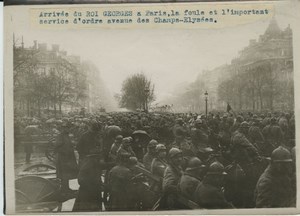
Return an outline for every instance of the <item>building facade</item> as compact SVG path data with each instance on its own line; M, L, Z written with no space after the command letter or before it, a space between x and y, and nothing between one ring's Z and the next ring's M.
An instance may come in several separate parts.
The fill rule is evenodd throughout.
M293 110L294 106L294 85L292 31L289 25L284 30L280 29L275 19L272 19L264 34L260 35L258 39L251 39L248 46L241 50L236 58L231 61L231 64L222 66L210 71L205 71L202 76L209 93L211 96L210 100L213 104L210 108L215 109L225 110L228 102L234 109L239 110L259 111L286 110Z
M101 79L100 75L96 76L92 76L93 73L99 73L98 69L94 66L88 66L92 63L85 63L81 61L80 56L68 55L66 51L60 50L59 45L53 44L49 50L46 43L38 43L35 40L33 46L25 47L23 41L21 46L14 45L14 106L16 114L26 115L30 116L46 114L53 114L55 115L77 110L84 108L90 111L92 107L95 109L104 105L95 101L97 97L101 98L104 91L92 92L92 89L97 89L101 83Z

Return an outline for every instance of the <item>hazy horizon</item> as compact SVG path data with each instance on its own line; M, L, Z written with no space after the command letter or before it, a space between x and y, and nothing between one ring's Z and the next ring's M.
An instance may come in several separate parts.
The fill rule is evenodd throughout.
M195 29L146 29L122 30L92 29L88 30L84 29L76 30L41 30L31 29L27 19L24 19L24 13L18 13L19 8L16 8L15 16L13 18L13 23L18 23L18 28L14 28L15 37L20 40L23 35L25 47L32 46L35 39L40 43L47 43L50 50L52 44L59 44L61 50L67 51L69 55L79 55L82 60L93 62L99 69L101 76L112 96L116 93L120 93L122 82L129 76L133 74L142 72L155 83L157 103L169 95L176 86L182 83L194 81L198 75L204 70L210 70L215 68L224 64L230 64L231 60L238 56L238 52L249 44L249 39L258 39L259 35L263 34L269 24L270 19L228 28L211 30ZM290 17L286 17L284 13L279 12L275 17L281 29L286 28L290 22Z

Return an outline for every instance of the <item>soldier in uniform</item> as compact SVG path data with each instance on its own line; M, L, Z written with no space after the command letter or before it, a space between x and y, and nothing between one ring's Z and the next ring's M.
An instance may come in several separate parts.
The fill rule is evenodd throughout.
M92 121L89 125L88 131L83 134L80 138L76 148L79 154L79 166L89 152L97 147L100 148L101 146L101 140L99 135L100 127L98 122L96 121Z
M123 136L121 135L117 135L114 143L113 143L109 154L109 158L113 160L114 161L116 161L117 157L117 152L121 145L123 140Z
M272 114L270 113L268 113L266 117L263 118L262 123L262 127L264 127L270 124L271 122Z
M231 150L232 156L235 162L239 164L245 173L246 177L244 181L244 186L242 187L243 191L243 197L240 199L243 199L244 207L254 207L253 197L253 193L255 188L255 185L259 177L258 171L257 167L258 163L261 159L257 149L247 138L249 128L249 124L246 122L242 122L238 130L233 134Z
M131 164L130 157L131 156L127 151L123 151L118 154L119 159L117 165L111 169L108 175L108 179L109 195L110 193L108 204L109 202L108 210L115 211L123 211L134 210L134 201L135 197L133 184L131 180L133 177L133 173L129 168Z
M168 155L169 159L169 163L164 173L162 188L163 192L163 196L162 201L164 202L163 204L163 208L166 209L178 209L180 205L178 204L177 199L177 195L179 192L177 186L179 182L183 172L182 168L183 158L182 152L180 149L176 148L171 148Z
M293 196L292 198L293 193L291 183L289 176L292 165L292 158L290 152L286 149L280 146L273 151L271 157L271 162L263 174L262 174L257 183L255 193L255 202L257 208L268 208L291 207L296 205L293 202Z
M237 116L236 120L231 128L231 133L233 133L237 130L239 129L240 124L244 121L243 117L239 115L240 116Z
M283 135L283 137L287 138L288 134L288 130L289 124L288 114L282 113L278 121L278 124L282 131Z
M143 163L146 169L149 170L151 169L151 165L153 160L155 156L156 151L156 147L158 143L156 140L152 140L148 143L147 150L148 150L146 154L144 155L143 159Z
M156 147L156 156L153 160L151 166L151 172L155 175L162 177L163 177L166 167L167 169L166 153L167 149L166 149L165 145L161 144L158 144Z
M30 163L31 155L33 152L33 148L32 141L33 143L32 135L32 131L28 130L25 129L25 141L26 141L24 145L24 148L26 156L26 163Z
M227 202L224 196L223 189L224 181L224 177L226 174L226 172L224 172L224 167L221 163L217 162L213 162L210 166L207 173L202 182L202 183L199 184L194 193L194 199L196 203L200 206L200 208L212 209L216 209L233 208L231 204Z
M274 149L282 144L283 138L283 134L281 129L279 126L275 117L274 116L271 120L270 124L264 127L262 132L268 143L268 144L273 146L274 148Z
M203 164L201 160L196 157L192 157L188 162L187 168L186 169L183 175L182 175L179 183L179 187L182 194L188 199L194 201L194 199L193 194L200 183L204 175L204 170L205 166Z
M220 123L220 130L225 130L230 128L230 126L228 120L228 115L226 114L224 114Z
M124 138L123 137L122 143L119 148L117 152L117 156L124 153L125 152L129 154L130 156L135 157L135 154L131 147L131 139L128 137Z
M244 168L246 166L251 163L255 162L260 157L258 152L255 146L249 141L247 137L249 129L249 124L246 122L242 122L238 130L233 134L232 141L231 151L233 155L234 160Z
M113 125L113 120L110 120L105 128L104 132L103 145L103 149L105 160L106 161L110 160L109 159L109 152L113 143L114 143L116 136L121 135L122 131L120 127L115 125Z
M173 129L173 133L175 137L175 141L173 142L172 147L179 148L182 152L184 157L189 157L194 155L192 150L192 146L191 145L186 138L187 134L187 129L184 124L184 122L182 118L178 118L176 121L176 123Z
M152 162L150 170L152 174L161 178L162 181L164 174L164 173L167 167L166 155L168 154L166 152L167 150L164 144L158 144L155 149L156 151L156 155ZM162 182L155 182L153 181L149 183L153 191L155 192L156 198L158 198L161 196L162 190Z
M178 118L177 120L176 118L176 123L174 127L173 128L173 133L175 137L175 140L177 137L181 137L186 135L187 133L187 131L185 127L184 122L182 118Z
M197 119L194 123L194 127L191 131L191 135L193 147L194 147L196 152L200 152L199 153L201 157L201 154L205 154L205 150L208 146L208 134L204 131L202 127L202 123L203 123L201 119Z
M79 171L78 178L78 183L80 186L76 200L73 207L73 211L79 212L86 211L97 211L101 210L101 191L102 187L101 174L101 167L100 160L104 158L101 154L97 153L94 153L87 155L83 161Z
M57 153L56 162L57 178L61 179L61 189L62 193L68 193L73 191L69 188L69 180L77 178L78 172L78 167L77 165L74 151L74 147L72 143L69 134L69 132L70 124L67 123L63 123L62 127L61 132L57 137L56 141L55 152Z
M264 136L262 134L259 125L260 127L259 121L256 117L255 119L254 117L253 122L249 129L249 136L248 134L249 140L250 142L257 146L261 153L267 153L265 148L264 141L265 143Z
M221 122L220 123L219 137L219 140L221 148L225 150L225 149L228 150L230 146L231 134L231 129L228 122L227 117L227 115L224 115Z

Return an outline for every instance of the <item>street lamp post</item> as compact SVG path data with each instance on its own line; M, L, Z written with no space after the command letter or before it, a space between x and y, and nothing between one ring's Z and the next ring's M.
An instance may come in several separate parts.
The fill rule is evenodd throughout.
M205 108L206 120L207 118L208 104L208 94L207 90L204 94L205 98Z
M148 112L148 95L150 91L149 88L146 87L144 90L145 94L145 112Z

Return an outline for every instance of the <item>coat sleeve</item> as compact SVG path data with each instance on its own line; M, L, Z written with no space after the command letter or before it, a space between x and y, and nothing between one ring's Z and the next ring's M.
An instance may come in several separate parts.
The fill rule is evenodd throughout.
M239 137L238 142L240 146L247 150L248 154L255 157L259 156L258 150L251 144L249 140L245 138Z
M81 154L84 152L85 140L85 135L82 135L80 138L76 147L76 149L80 155Z
M90 181L92 177L91 178L90 166L91 168L91 163L86 161L85 161L81 168L80 168L78 176L78 184L81 186L85 186L89 185Z
M163 183L162 188L163 186L163 191L166 193L177 192L177 185L178 183L176 178L168 168L167 168L164 173Z
M109 153L109 157L114 160L118 159L117 158L117 153L118 149L116 145L114 143L111 148Z
M62 147L64 144L63 139L61 134L59 134L56 139L55 146L55 151L57 152L61 152L62 151Z
M256 198L255 203L256 201L256 207L259 208L268 208L272 207L272 191L271 182L269 179L265 178L260 180L259 181L257 185L256 192Z
M256 128L255 130L257 138L256 136L256 138L262 142L266 141L265 140L264 137L262 133L259 129L260 128Z

